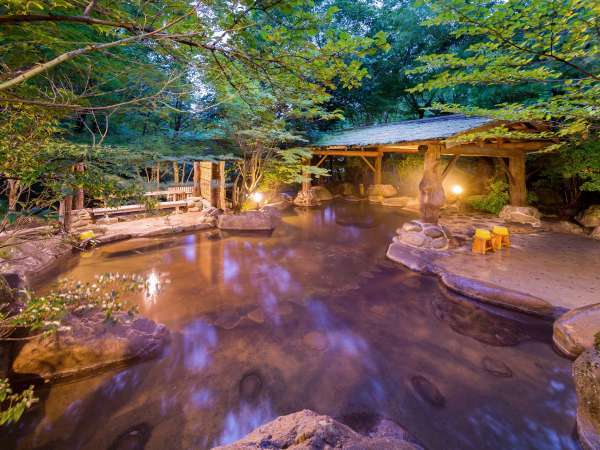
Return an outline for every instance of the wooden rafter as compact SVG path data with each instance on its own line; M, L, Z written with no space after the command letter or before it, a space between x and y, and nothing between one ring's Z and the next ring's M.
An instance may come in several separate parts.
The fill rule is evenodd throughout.
M457 154L458 155L454 155L442 172L441 179L444 180L448 174L455 165L461 155Z
M374 173L376 172L376 170L375 168L364 156L360 155L360 156L363 160Z
M316 165L316 167L320 167L323 162L327 159L328 155L324 155L319 161Z

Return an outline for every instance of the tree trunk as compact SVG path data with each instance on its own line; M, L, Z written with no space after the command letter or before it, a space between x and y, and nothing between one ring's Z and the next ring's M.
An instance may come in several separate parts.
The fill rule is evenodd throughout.
M434 144L428 146L424 158L424 171L422 179L419 185L420 197L420 204L421 220L425 222L437 224L439 219L440 211L445 201L445 196L439 167L441 151L440 145Z
M525 155L523 154L517 156L511 156L509 159L509 166L510 178L509 182L510 204L513 206L527 206L527 196L525 170Z
M9 190L8 195L8 210L13 213L16 209L17 204L20 192L20 181L13 179L8 179Z
M84 208L84 201L85 201L83 188L79 187L77 190L74 203L74 209L78 210ZM84 164L82 163L78 163L75 167L76 171L81 173L85 171Z

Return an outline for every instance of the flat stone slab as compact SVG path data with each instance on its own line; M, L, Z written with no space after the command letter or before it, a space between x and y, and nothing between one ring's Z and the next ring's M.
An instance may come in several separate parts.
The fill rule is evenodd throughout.
M561 316L558 320L554 322L553 331L553 340L556 347L565 355L573 359L577 358L584 350L591 348L594 344L595 334L600 332L600 303L596 304L574 309Z
M251 231L269 231L275 228L274 220L272 215L266 212L256 211L250 211L238 214L224 214L218 217L217 227L222 230Z
M200 212L190 212L157 217L153 217L130 221L119 222L105 225L105 230L104 234L97 236L95 240L100 244L104 244L121 240L133 238L159 236L184 232L195 231L214 227L215 219L201 210Z
M437 274L449 288L475 298L497 304L507 303L514 308L539 315L557 317L568 310L598 303L600 295L600 243L585 236L536 231L511 232L511 248L484 255L472 254L470 250L470 236L474 222L465 221L463 225L453 224L452 234L456 236L454 229L463 229L462 245L444 252L430 252L409 248L399 243L390 244L387 257L414 270Z

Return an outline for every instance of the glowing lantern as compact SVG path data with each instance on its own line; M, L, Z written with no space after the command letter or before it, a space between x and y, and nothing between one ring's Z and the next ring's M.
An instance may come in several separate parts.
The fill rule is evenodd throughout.
M264 197L262 193L260 192L254 192L251 196L252 200L256 203L258 204L262 201Z
M459 196L464 192L464 190L462 186L458 185L454 185L453 187L452 185L451 191L454 195Z

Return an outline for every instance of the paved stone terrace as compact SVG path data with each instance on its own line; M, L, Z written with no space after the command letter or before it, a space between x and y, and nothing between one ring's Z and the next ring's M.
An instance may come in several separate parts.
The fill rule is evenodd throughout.
M511 248L484 255L472 254L470 248L472 231L475 227L490 228L495 224L504 224L498 217L481 214L465 215L444 215L439 222L448 228L457 239L458 247L448 252L423 255L430 264L429 270L441 276L445 273L450 275L481 282L506 290L512 291L540 299L552 305L557 311L568 310L600 302L600 241L580 235L550 232L521 225L508 225L511 232ZM414 258L416 254L413 250L410 257ZM418 265L423 265L423 258Z

